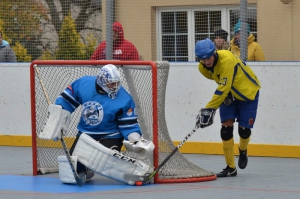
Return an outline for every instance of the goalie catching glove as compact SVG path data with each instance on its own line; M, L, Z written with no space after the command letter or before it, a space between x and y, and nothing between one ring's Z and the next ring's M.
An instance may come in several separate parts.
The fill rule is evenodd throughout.
M40 139L51 139L55 141L61 139L61 134L67 132L68 128L70 124L71 113L70 112L63 109L62 108L62 107L58 105L50 104L48 108L48 118L45 126L43 131L38 135Z
M148 158L152 153L155 147L152 141L149 141L140 137L141 136L137 133L135 132L130 134L129 133L128 140L130 141L125 140L123 141L124 147L125 145L126 150L137 153L138 154L137 159L143 160Z
M199 115L198 113L196 120L197 120L197 125L200 125L200 128L204 128L209 126L213 124L214 117L216 110L217 109L209 108L203 108L199 111Z

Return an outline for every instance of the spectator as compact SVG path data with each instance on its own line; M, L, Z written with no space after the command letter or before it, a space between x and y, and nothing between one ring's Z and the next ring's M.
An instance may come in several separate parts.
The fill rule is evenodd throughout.
M248 38L248 52L247 61L265 61L264 53L261 47L258 43L254 41L255 39L254 35L250 33L250 27L248 23L247 22ZM240 57L240 30L241 24L240 19L236 25L235 24L234 31L235 37L230 41L230 45L229 50L233 52Z
M17 61L16 56L13 50L10 46L8 42L4 40L3 41L2 35L3 37L2 31L0 31L0 62L15 62Z
M228 50L229 46L229 43L227 41L228 34L225 30L221 29L220 29L216 31L215 30L213 42L215 44L216 50Z
M135 46L129 41L124 38L124 33L122 25L118 22L113 23L113 59L116 60L139 60L139 54ZM105 60L106 58L106 41L103 41L98 47L91 57L91 60Z

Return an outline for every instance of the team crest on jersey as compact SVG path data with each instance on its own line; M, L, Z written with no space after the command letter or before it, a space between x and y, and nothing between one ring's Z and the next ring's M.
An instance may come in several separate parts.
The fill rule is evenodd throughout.
M248 121L248 125L253 125L254 123L254 119L252 118L251 117Z
M102 105L96 102L87 102L82 105L82 111L81 115L86 124L89 125L94 126L99 124L102 122L104 113L103 114L103 109Z
M127 115L130 116L131 116L133 112L132 108L131 108L127 111Z

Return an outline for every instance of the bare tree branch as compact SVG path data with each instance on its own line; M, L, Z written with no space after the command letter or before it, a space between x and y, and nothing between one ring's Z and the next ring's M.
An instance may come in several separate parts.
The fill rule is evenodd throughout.
M72 2L71 0L60 0L62 8L62 12L64 17L68 16L69 12L72 12L70 10Z
M62 24L62 23L59 18L59 14L56 7L54 3L54 0L45 0L49 8L50 13L51 17L52 24L54 25L56 31L59 32L61 28Z
M79 32L84 29L85 22L86 22L89 16L89 13L87 11L89 4L90 6L91 0L85 0L82 4L79 15L78 16L75 21L76 25L76 29L78 33Z

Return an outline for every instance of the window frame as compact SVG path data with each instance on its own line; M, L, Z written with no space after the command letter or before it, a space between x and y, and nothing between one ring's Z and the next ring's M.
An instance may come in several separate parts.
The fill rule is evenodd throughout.
M156 48L157 56L156 54L157 60L162 60L162 27L161 29L162 21L162 12L183 12L181 11L187 12L188 36L188 60L192 61L196 61L195 56L194 50L196 41L195 40L195 26L194 28L195 20L194 13L197 11L221 11L221 28L227 31L229 34L228 42L230 42L231 37L230 22L230 11L233 10L240 10L240 5L239 4L235 5L230 5L224 6L212 5L206 6L208 5L200 6L188 6L178 7L180 6L174 7L159 7L156 11L157 18L156 25L157 33L156 31L157 45L157 50ZM253 4L249 5L248 3L247 8L248 9L253 9L257 10L256 5L257 4ZM253 33L258 33L254 31L253 31Z

